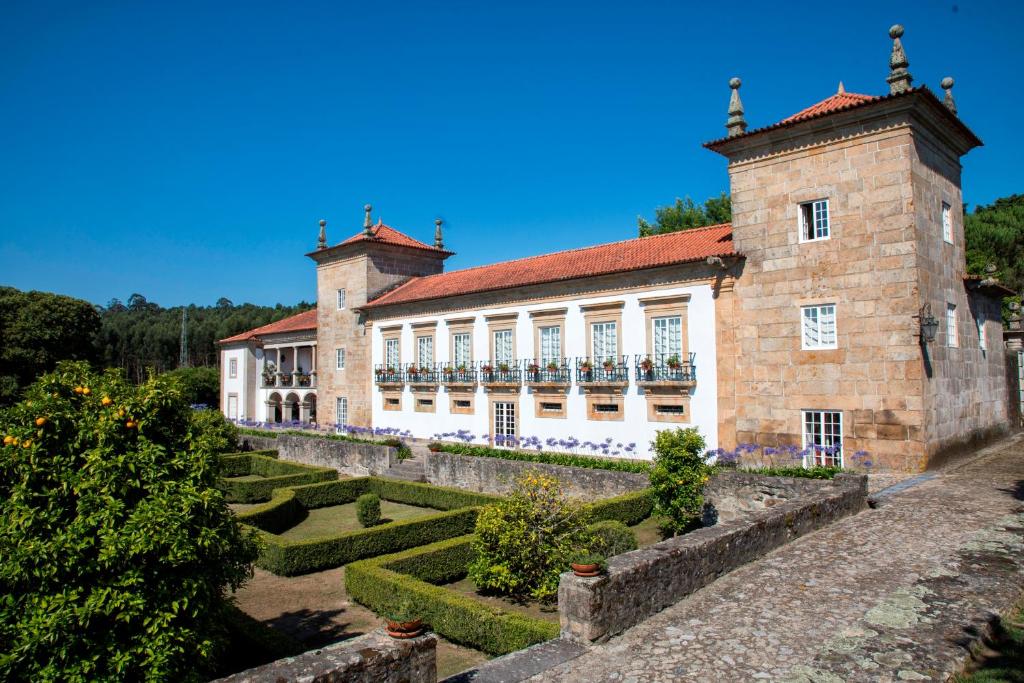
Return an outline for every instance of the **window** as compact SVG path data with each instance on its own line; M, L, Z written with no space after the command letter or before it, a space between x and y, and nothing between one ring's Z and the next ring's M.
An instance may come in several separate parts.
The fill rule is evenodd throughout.
M545 412L561 412L563 409L563 404L559 402L541 402L540 405L541 410Z
M348 404L347 397L336 397L336 431L340 433L344 431L344 427L348 424Z
M609 358L618 361L617 338L617 322L600 322L598 323L593 323L591 328L592 336L592 357L595 362L601 362Z
M655 404L655 412L659 415L671 415L673 416L685 414L685 406L681 404L675 405L669 405Z
M229 360L229 378L237 378L238 364L237 359L233 358Z
M336 348L336 369L341 370L345 369L345 348Z
M470 409L472 406L472 402L467 399L457 399L453 401L456 408L465 409Z
M951 244L953 243L953 232L951 211L951 207L948 203L942 202L941 216L944 241Z
M828 200L817 200L799 205L800 241L811 241L827 239L830 237L830 226Z
M812 450L804 464L826 466L843 466L842 442L842 412L836 411L804 410L803 415L803 448Z
M673 357L678 360L682 360L682 316L669 316L667 317L657 317L652 320L654 362L661 364Z
M985 327L985 319L983 315L979 315L976 319L976 323L979 343L979 348L984 352L987 348L987 343Z
M340 310L344 309L346 305L346 290L343 288L337 290L337 309Z
M390 338L385 340L385 363L388 368L397 368L400 363L400 354L399 339L395 338Z
M618 413L620 409L620 405L613 403L596 403L593 408L595 413Z
M468 366L471 362L471 345L471 337L469 333L457 333L452 336L453 354L453 363L457 368L464 365Z
M512 330L498 330L493 333L494 341L494 359L495 363L513 363L513 334Z
M951 303L947 303L946 314L946 325L947 347L958 347L958 336L956 314L956 306Z
M417 338L417 364L421 367L432 367L434 362L433 349L433 336L422 336Z
M561 330L560 326L547 326L539 328L540 350L540 366L546 366L549 362L561 363Z
M835 304L807 306L801 307L802 329L802 348L806 350L821 349L837 349Z
M385 399L385 405L389 408L396 409L400 408L401 399L396 397L390 397Z

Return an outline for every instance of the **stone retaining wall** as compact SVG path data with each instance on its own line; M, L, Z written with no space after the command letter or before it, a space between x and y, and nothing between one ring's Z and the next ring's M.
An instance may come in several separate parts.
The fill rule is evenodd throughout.
M647 488L649 484L647 475L634 473L564 466L477 456L468 456L442 452L429 452L426 457L425 474L428 483L500 495L508 492L516 478L531 470L558 478L562 483L568 496L581 499L607 498Z
M773 507L804 495L817 493L832 486L832 481L803 478L768 476L739 471L720 470L704 488L705 505L703 526L711 526L717 523L735 520L752 512Z
M379 476L385 474L392 465L398 462L397 448L377 444L363 443L289 434L280 434L273 438L252 436L243 434L239 437L242 448L249 450L277 449L279 459L307 464L335 468L339 473L351 476Z
M832 481L780 479L778 483L760 481L768 478L740 473L724 473L720 482L712 482L710 497L721 503L745 492L760 492L764 508L735 513L734 518L609 560L607 574L594 578L579 578L570 573L562 574L558 597L562 638L585 644L606 639L634 625L710 583L720 576L798 537L866 508L867 476L840 473Z
M430 634L411 639L399 640L387 636L381 628L365 635L304 653L300 655L279 660L220 679L214 683L324 683L330 681L344 681L348 683L436 683L436 635Z

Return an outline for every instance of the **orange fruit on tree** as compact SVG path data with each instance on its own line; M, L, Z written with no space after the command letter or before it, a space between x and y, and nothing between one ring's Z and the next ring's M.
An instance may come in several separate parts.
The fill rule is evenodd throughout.
M47 421L45 417L38 417L35 421L35 425L39 427L43 426L46 422Z

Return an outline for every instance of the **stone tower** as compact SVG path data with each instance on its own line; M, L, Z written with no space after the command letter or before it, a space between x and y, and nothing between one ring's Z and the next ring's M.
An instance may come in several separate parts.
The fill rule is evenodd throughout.
M1007 418L997 298L966 285L960 158L982 142L958 119L949 92L945 104L925 87L913 87L901 41L902 27L894 26L889 95L871 96L847 93L841 83L836 94L774 125L747 131L733 78L727 137L704 145L729 159L734 246L746 258L735 284L735 338L722 376L733 379L720 388L726 415L735 416L735 442L803 446L808 419L840 414L844 457L864 449L880 467L917 471L969 442L989 436ZM834 305L834 339L822 349L819 340L808 341L805 316L825 314ZM922 339L923 322L940 322L934 340Z
M323 220L317 251L306 254L317 263L317 391L321 426L339 422L339 398L347 410L346 424L371 427L371 397L373 374L371 363L370 335L358 309L372 299L413 277L441 273L444 261L453 253L444 249L438 224L434 247L422 243L380 222L372 223L370 204L366 206L363 230L334 246L327 246Z

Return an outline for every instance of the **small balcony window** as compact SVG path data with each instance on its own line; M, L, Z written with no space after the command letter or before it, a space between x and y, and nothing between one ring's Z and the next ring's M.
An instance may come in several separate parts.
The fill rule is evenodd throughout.
M343 288L337 290L337 310L343 310L346 306L346 290Z
M238 364L237 359L233 358L229 360L229 378L237 378L238 368Z
M803 350L830 349L837 349L836 322L835 304L801 306L802 346Z
M341 370L345 369L345 348L336 348L336 369Z
M951 206L947 203L943 202L941 208L941 215L943 235L943 240L951 245L953 242L953 231L951 211Z
M803 242L830 239L830 221L828 200L824 199L804 203L799 205L800 241Z

